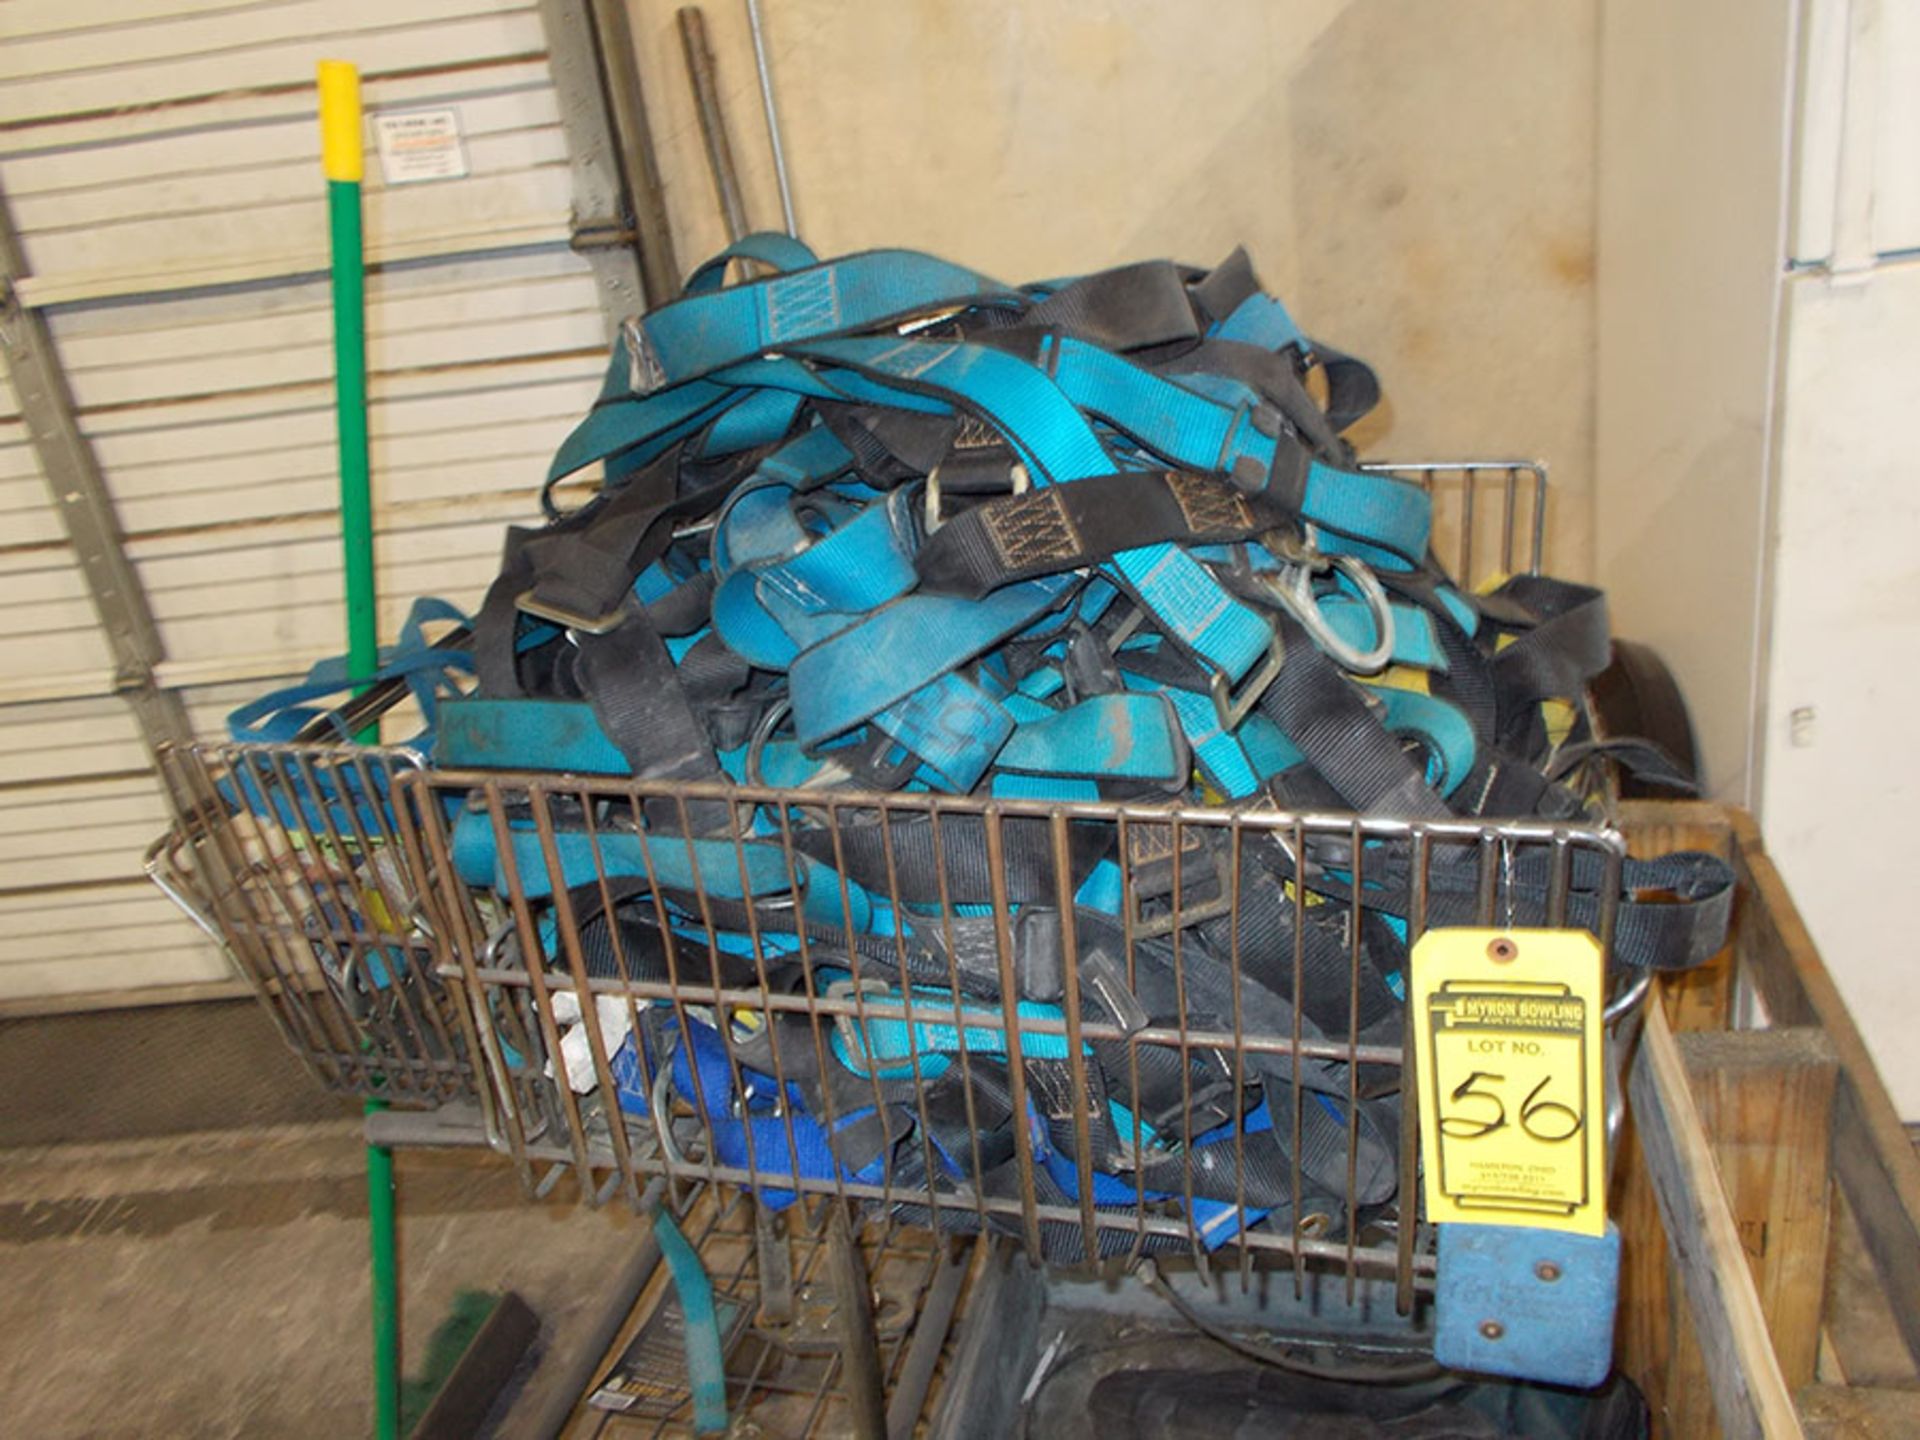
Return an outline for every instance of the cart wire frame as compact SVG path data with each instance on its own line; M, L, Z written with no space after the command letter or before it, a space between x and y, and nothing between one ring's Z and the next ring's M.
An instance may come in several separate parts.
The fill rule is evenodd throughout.
M148 876L222 948L259 997L283 1037L326 1089L417 1107L488 1098L476 1088L467 1011L443 982L444 948L424 917L425 874L399 823L409 798L400 778L425 766L413 750L337 744L199 744L161 750L160 774L175 808L176 822L146 853ZM356 796L358 803L302 806L299 796Z
M1432 1230L1418 1218L1418 1117L1412 1104L1398 1105L1393 1202L1365 1207L1355 1200L1361 1106L1411 1087L1411 1036L1361 1038L1358 1022L1362 883L1383 849L1406 861L1409 944L1425 927L1428 883L1436 857L1474 866L1480 924L1563 925L1575 855L1597 856L1606 879L1597 934L1608 945L1625 842L1610 827L1529 821L1431 821L1190 806L995 801L922 794L771 790L524 773L434 771L410 749L303 744L201 744L164 750L159 766L177 821L149 850L147 872L231 957L292 1047L327 1088L421 1108L476 1102L488 1143L512 1158L528 1191L541 1195L572 1174L589 1202L639 1202L650 1178L666 1176L682 1206L694 1187L719 1185L827 1196L922 1214L927 1225L1008 1232L1038 1261L1046 1232L1077 1234L1081 1254L1125 1266L1149 1251L1184 1250L1203 1273L1231 1264L1245 1281L1255 1267L1336 1268L1348 1278L1392 1277L1402 1311L1433 1282ZM513 867L512 820L530 818L545 868L559 878L558 833L583 828L605 909L614 907L602 842L622 824L643 850L689 843L621 818L676 809L686 835L689 803L719 802L734 853L743 857L752 807L778 817L793 905L804 902L791 831L802 815L831 834L836 855L847 823L923 823L937 848L951 825L979 825L992 866L1005 854L1008 824L1044 827L1052 848L1062 922L1061 1018L1019 1015L1010 901L997 885L992 910L1003 1015L996 1025L960 1008L958 983L939 1000L898 984L883 998L860 975L830 993L815 985L798 925L804 987L795 994L769 984L768 951L747 907L756 984L722 985L706 876L695 881L699 936L678 938L654 895L668 978L640 979L616 948L617 975L590 976L566 884L536 902ZM910 1179L889 1151L878 1183L762 1171L749 1138L745 1166L720 1163L705 1113L657 1092L643 1114L621 1109L611 1047L597 1022L601 997L617 1001L634 1035L644 1008L670 1009L684 1034L695 1013L748 1025L795 1014L806 1021L822 1065L836 1031L898 1021L914 1046L924 1019L968 1035L988 1024L1004 1048L1016 1115L1025 1104L1020 1047L1043 1035L1067 1056L1078 1185L1069 1204L1043 1198L1028 1127L1013 1125L1015 1186L990 1192L977 1140L959 1179L925 1155ZM1090 1167L1088 1045L1124 1044L1131 1101L1139 1101L1137 1057L1148 1049L1222 1055L1243 1092L1249 1056L1284 1056L1345 1067L1345 1094L1295 1088L1273 1127L1290 1140L1289 1223L1243 1230L1212 1250L1193 1224L1194 1147L1182 1147L1183 1193L1156 1199L1136 1175L1131 1205L1096 1204ZM1128 898L1143 845L1171 863L1171 914L1123 904L1129 981L1138 936L1171 936L1179 986L1182 931L1210 918L1232 929L1233 1024L1208 1030L1186 1023L1123 1027L1084 1012L1068 865L1069 833L1085 826L1110 828ZM1294 954L1263 959L1301 995L1303 924L1314 905L1344 906L1349 947L1348 1027L1309 1034L1295 1006L1291 1027L1263 1028L1240 1014L1240 855L1252 836L1272 840L1293 857L1330 844L1352 857L1350 897L1341 901L1289 886ZM1462 581L1475 577L1476 556L1497 556L1496 574L1539 571L1545 540L1546 468L1533 462L1389 462L1367 466L1426 486ZM1346 1127L1345 1195L1317 1202L1300 1165L1304 1105L1338 1109ZM450 814L464 806L485 814L509 881L498 896L469 889L452 865ZM562 995L578 1006L592 1082L577 1091L563 1053ZM1188 907L1182 866L1224 852L1216 894ZM1545 857L1547 895L1515 900L1515 861ZM929 1150L921 1053L911 1059L918 1147ZM1245 1213L1244 1126L1229 1145L1237 1207ZM1183 1081L1182 1135L1192 1134L1194 1095ZM1608 1018L1629 1009L1644 985L1617 996ZM1396 1082L1362 1081L1362 1072L1398 1071ZM777 1110L794 1154L792 1109ZM851 931L852 909L843 878L839 903ZM735 1095L745 1082L728 1046ZM952 1057L967 1072L968 1044Z
M503 1145L536 1190L570 1169L595 1200L637 1199L650 1178L839 1197L922 1211L934 1227L1007 1232L1043 1261L1043 1228L1077 1230L1081 1255L1129 1262L1174 1243L1205 1271L1231 1249L1244 1275L1259 1254L1294 1266L1335 1263L1350 1278L1391 1275L1407 1294L1432 1282L1431 1233L1397 1217L1418 1194L1418 1118L1413 1105L1396 1106L1394 1204L1370 1207L1356 1201L1363 1105L1400 1092L1411 1057L1406 1035L1364 1041L1359 1026L1362 896L1373 870L1404 862L1410 943L1425 929L1430 878L1436 862L1476 876L1476 923L1496 927L1565 925L1576 856L1598 861L1603 895L1617 894L1625 841L1608 827L1532 821L1433 821L1120 804L996 801L922 794L856 794L489 772L421 772L403 784L463 804L494 833L505 886L482 900L457 876L442 803L407 805L435 891L428 905L469 1003ZM754 984L723 984L713 903L745 875L748 846L779 846L788 881L779 908L807 906L806 858L793 848L793 817L802 807L838 857L852 825L879 826L893 876L897 835L917 826L941 858L962 827L978 826L995 876L1012 826L1044 828L1050 841L1061 926L1059 1018L1021 1010L1011 904L1001 883L992 900L994 958L1001 978L998 1016L964 994L957 968L941 992L900 983L908 958L907 897L896 887L873 896L891 908L897 964L845 951L816 967L806 926L795 926L800 988L780 989L771 972L795 956L774 951L746 908ZM681 1029L696 1019L754 1032L781 1015L804 1019L817 1064L834 1065L834 1040L884 1025L906 1037L917 1168L887 1148L877 1181L762 1167L749 1126L743 1166L716 1159L712 1120L699 1103L672 1105L657 1091L631 1113L616 1103L624 1084L598 1014L603 999L625 1011L615 1029L638 1036L646 1010L663 1006ZM1183 1076L1206 1051L1222 1057L1240 1094L1255 1055L1330 1062L1344 1069L1344 1094L1295 1087L1273 1126L1288 1142L1291 1227L1248 1229L1211 1251L1190 1221L1196 1190L1195 1148L1183 1147L1177 1213L1135 1173L1132 1204L1094 1203L1090 1116L1098 1114L1088 1046L1125 1046L1129 1073L1109 1079L1130 1114L1140 1115L1140 1059L1149 1049L1176 1053ZM1074 925L1069 833L1108 829L1124 896L1134 897L1143 853L1171 861L1170 911L1150 917L1134 902L1123 903L1125 982L1135 982L1138 942L1155 934L1172 939L1175 991L1185 993L1180 936L1204 920L1225 920L1232 934L1230 994L1256 966L1295 996L1305 984L1304 924L1317 904L1338 907L1347 941L1346 1030L1311 1034L1297 1005L1286 1028L1257 1025L1235 1002L1229 1029L1189 1025L1183 1004L1173 1023L1130 1026L1085 1013L1082 947ZM1004 1055L1014 1114L1026 1113L1022 1050L1047 1036L1068 1069L1078 1202L1046 1200L1040 1160L1026 1125L1012 1126L1014 1185L989 1185L977 1134L970 1156L934 1155L927 1092L934 1057L918 1037L934 1027L969 1038L952 1052L969 1106L975 1053ZM653 913L668 973L647 979L609 926L614 974L590 974L577 895L616 903L606 846L614 841L692 869L695 918L671 915L656 891L636 903ZM1243 956L1238 941L1242 853L1258 836L1297 856L1330 848L1350 858L1351 893L1339 901L1287 886L1294 940L1287 955ZM1308 1103L1335 1111L1346 1136L1343 1193L1316 1210L1300 1157ZM703 874L687 811L704 800L727 817L727 829L701 843L732 854L736 875ZM573 1015L597 1017L579 1026L592 1074L568 1084L555 1060ZM1228 1166L1236 1211L1247 1211L1246 1134L1238 1129L1210 1160ZM1189 903L1182 867L1224 854L1213 898ZM624 817L677 809L682 835L655 835ZM943 902L937 915L914 917L944 930L942 954L952 968L954 904ZM729 1094L748 1095L753 1079L726 1046ZM759 807L780 817L778 836L750 834L746 817ZM538 874L508 833L529 823L538 848ZM1516 871L1547 872L1546 895L1516 893ZM851 932L855 905L841 868L834 904ZM1194 1090L1184 1084L1178 1134L1196 1134ZM792 1107L777 1107L789 1155L800 1153ZM789 1093L781 1046L770 1048L775 1095ZM851 966L851 984L822 985L816 970ZM868 1067L874 1110L897 1106ZM847 1119L827 1089L827 1131ZM1614 909L1602 905L1598 938L1610 941ZM593 859L593 878L579 878L581 846ZM1363 1069L1398 1073L1362 1084Z

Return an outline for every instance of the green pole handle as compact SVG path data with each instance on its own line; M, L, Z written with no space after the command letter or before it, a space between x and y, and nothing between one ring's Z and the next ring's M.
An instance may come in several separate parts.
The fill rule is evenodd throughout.
M333 303L336 374L336 414L349 673L355 680L371 680L379 667L368 423L361 185L358 181L328 180L328 194L333 267ZM377 725L359 736L368 743L377 739Z
M323 60L318 67L323 164L328 190L336 383L336 414L349 677L370 682L378 670L378 639L368 426L362 191L364 164L358 75L354 65ZM374 1434L377 1440L399 1440L399 1356L396 1224L392 1153L388 1148L367 1146L371 1301L374 1355ZM357 734L362 743L378 742L377 722ZM364 1110L370 1115L385 1108L385 1101L369 1097Z

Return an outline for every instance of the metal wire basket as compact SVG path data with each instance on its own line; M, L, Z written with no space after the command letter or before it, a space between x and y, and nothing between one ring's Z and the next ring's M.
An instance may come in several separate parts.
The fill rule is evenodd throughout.
M410 853L396 816L410 801L398 780L424 763L412 751L337 745L194 745L161 753L161 779L176 809L177 821L147 852L147 874L224 950L251 985L288 1043L327 1089L427 1107L477 1096L466 1009L442 976L446 950L428 926L420 899L426 888L417 856Z
M1381 973L1363 941L1383 900L1406 914L1409 941L1430 924L1589 925L1608 938L1625 842L1606 828L1527 822L1416 822L1364 817L677 786L524 774L425 772L403 782L433 800L408 806L435 889L427 908L458 967L497 1105L500 1139L536 1187L570 1170L596 1198L639 1197L649 1177L743 1187L777 1205L800 1193L852 1197L934 1229L1008 1233L1037 1261L1121 1260L1178 1249L1205 1267L1223 1256L1336 1264L1349 1275L1392 1275L1408 1295L1433 1269L1411 1209L1417 1166L1416 1116L1398 1102L1405 1071L1403 975ZM1117 856L1117 913L1097 935L1075 902L1088 854ZM653 835L635 817L706 806L721 822L700 840ZM1344 902L1271 878L1288 859L1343 873ZM983 855L989 900L927 895L974 871ZM470 850L491 837L495 894L476 899ZM820 1142L858 1125L874 1133L823 1161ZM637 872L672 878L632 899Z
M1611 829L1535 822L1440 822L1183 807L997 802L925 795L708 788L530 773L434 772L408 751L321 745L200 745L162 759L180 819L149 855L150 873L231 955L292 1045L329 1088L429 1106L477 1100L488 1141L511 1156L532 1191L574 1175L591 1201L641 1200L649 1179L744 1188L775 1206L812 1194L858 1199L908 1224L1013 1235L1035 1259L1130 1261L1148 1252L1185 1251L1198 1266L1276 1264L1392 1278L1404 1307L1432 1275L1429 1238L1416 1220L1417 1118L1397 1101L1407 1068L1403 1014L1379 1002L1405 979L1372 966L1364 939L1381 885L1395 890L1408 942L1429 924L1587 925L1608 940L1623 843ZM1462 580L1491 552L1500 571L1538 570L1544 538L1546 471L1523 461L1375 465L1426 485ZM1095 936L1072 920L1084 855L1115 856L1113 925ZM808 1124L830 1136L879 1116L872 1164L800 1164ZM1029 975L1035 914L1060 916L1044 983ZM1345 901L1288 880L1306 866L1341 877ZM813 873L840 875L857 846L868 885L809 886ZM631 881L664 866L680 878L671 902ZM727 1038L700 1071L695 1025ZM1173 998L1157 1009L1124 1003L1142 985ZM974 888L962 896L947 884L963 851ZM1221 1095L1261 1097L1257 1123ZM487 875L459 853L480 837ZM681 1084L668 1061L684 1039Z

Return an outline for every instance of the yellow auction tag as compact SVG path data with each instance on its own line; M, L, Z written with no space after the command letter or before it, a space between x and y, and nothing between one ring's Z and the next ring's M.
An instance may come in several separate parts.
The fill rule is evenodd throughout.
M1410 996L1415 1008L1416 1070L1428 1220L1529 1225L1600 1236L1606 1227L1602 951L1592 935L1578 930L1435 929L1424 934L1412 951Z

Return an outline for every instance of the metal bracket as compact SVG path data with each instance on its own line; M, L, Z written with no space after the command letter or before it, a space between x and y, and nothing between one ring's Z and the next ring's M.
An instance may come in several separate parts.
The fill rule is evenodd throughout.
M570 162L576 231L606 223L603 217L626 214L625 191L618 150L609 116L597 42L587 0L541 0L540 13L549 51L549 66L558 96ZM610 334L625 316L645 308L647 298L636 251L619 247L590 246L586 250L600 292L601 306Z
M140 578L127 555L113 501L89 441L80 430L71 393L44 317L19 299L16 282L26 274L25 261L4 195L0 190L0 344L26 429L108 642L114 662L114 691L128 701L148 750L156 754L163 745L191 743L192 730L180 697L158 685L154 671L164 657L164 645Z
M576 218L569 239L570 249L584 255L598 249L609 248L630 248L637 240L637 232L617 219L588 219Z
M677 288L678 280L660 178L654 161L624 5L606 0L541 0L539 8L570 159L575 220L571 246L586 255L593 268L610 337L624 317L665 301Z
M658 307L677 295L683 278L675 251L666 199L665 185L658 166L644 100L636 48L626 0L591 0L593 20L601 51L603 83L635 231L635 238L647 306Z

